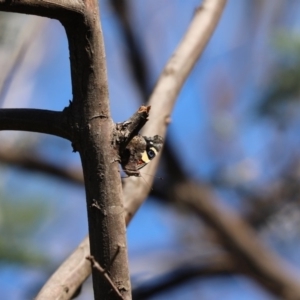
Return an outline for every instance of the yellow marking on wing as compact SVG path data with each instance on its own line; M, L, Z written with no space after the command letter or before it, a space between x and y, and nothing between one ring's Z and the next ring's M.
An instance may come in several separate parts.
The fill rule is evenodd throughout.
M149 163L150 161L149 157L148 159L147 151L144 151L142 154L142 161L145 163Z
M148 163L149 163L151 159L152 159L156 156L158 152L157 151L154 147L150 147L149 149L153 151L155 154L155 156L154 157L150 159L148 155L147 151L144 151L142 154L142 161L147 164Z

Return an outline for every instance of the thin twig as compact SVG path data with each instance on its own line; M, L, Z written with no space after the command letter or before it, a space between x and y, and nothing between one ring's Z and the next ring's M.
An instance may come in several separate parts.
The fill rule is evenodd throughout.
M120 299L124 299L122 295L119 291L117 287L116 287L114 283L109 276L104 268L101 267L99 263L95 260L93 256L89 255L91 256L87 256L86 259L90 261L93 268L97 269L107 281L111 286L112 288L119 297Z
M38 153L34 153L34 151L24 153L18 150L13 147L9 147L1 145L0 150L0 163L7 164L23 169L29 170L35 172L40 172L52 176L57 179L63 180L68 182L82 186L84 182L83 177L82 171L78 168L67 168L60 166L55 165L52 163L46 161L40 157L39 157Z
M149 114L151 107L152 106L141 106L129 119L124 122L116 124L116 133L117 137L116 138L120 148L119 151L121 154L133 137L137 135L138 133L143 127L148 120Z
M179 258L177 254L173 259L162 257L163 261L160 266L158 274L140 284L133 290L133 299L138 300L144 300L154 298L162 293L167 292L173 288L180 289L182 285L186 284L192 280L203 278L207 279L207 278L215 276L219 277L222 276L234 275L238 272L240 272L235 263L234 257L225 253L214 253L201 257L201 255L195 255L187 250L185 255ZM156 257L155 260L159 265L161 259ZM168 256L172 257L172 253Z

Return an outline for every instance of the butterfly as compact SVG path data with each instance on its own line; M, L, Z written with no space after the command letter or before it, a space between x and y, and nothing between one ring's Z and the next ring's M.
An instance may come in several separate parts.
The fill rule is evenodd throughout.
M151 160L155 158L155 157L161 149L163 145L163 138L158 135L152 137L148 137L139 135L135 135L125 149L120 155L121 159L121 165L125 173L129 176L135 176L139 178L140 174L139 170L148 164Z

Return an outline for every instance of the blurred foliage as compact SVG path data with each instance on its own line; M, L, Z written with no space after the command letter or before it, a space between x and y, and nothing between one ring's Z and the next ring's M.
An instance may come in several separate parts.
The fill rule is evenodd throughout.
M29 18L27 17L29 16L16 14L14 13L0 12L0 50L5 47L6 51L8 51L12 52L12 48L13 50L19 42L20 35L24 29L25 30L26 30L26 26L25 28L26 22Z
M16 202L5 195L0 195L0 262L10 262L22 264L29 264L40 265L47 262L45 257L35 249L34 244L32 241L32 237L34 233L38 228L46 213L47 207L31 199L27 202L25 198L22 203Z
M300 83L300 36L285 32L280 32L275 39L275 49L277 49L277 66L272 71L274 74L270 76L271 80L268 91L266 93L258 108L258 112L262 115L271 117L276 120L285 122L286 121L295 114L295 110L299 110Z

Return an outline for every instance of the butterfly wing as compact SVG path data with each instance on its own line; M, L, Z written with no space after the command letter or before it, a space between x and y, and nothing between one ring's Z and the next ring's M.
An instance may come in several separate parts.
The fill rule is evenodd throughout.
M138 174L140 173L137 171L145 165L143 161L142 160L142 153L144 153L145 152L147 147L147 143L143 137L139 135L137 135L129 143L121 156L121 164L123 169L127 175Z
M121 164L123 169L127 175L132 176L139 176L139 170L148 164L158 153L162 147L163 143L163 138L157 135L153 137L148 137L137 135L131 141L126 148L124 152L121 157Z

